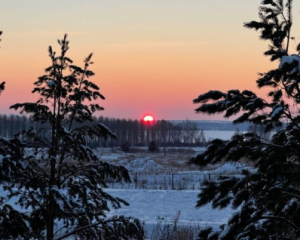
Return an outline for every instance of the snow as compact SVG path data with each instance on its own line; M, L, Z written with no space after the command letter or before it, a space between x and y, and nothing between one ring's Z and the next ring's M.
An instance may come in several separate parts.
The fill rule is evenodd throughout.
M250 102L244 106L244 110L245 108L246 110L251 108L254 104L252 103L255 101L252 101Z
M298 202L299 201L295 198L293 198L288 202L289 203L285 205L282 211L283 212L285 213L289 211L289 210L295 202L296 205Z
M212 226L216 231L220 225L226 223L231 216L234 210L229 207L222 210L212 209L211 205L206 205L198 209L195 207L197 200L197 195L199 194L199 190L185 190L181 191L163 190L149 190L141 189L137 190L129 189L106 189L105 191L113 196L122 198L131 204L128 206L124 206L119 209L114 209L106 215L110 216L115 215L133 216L140 219L141 221L145 223L145 227L150 231L154 225L161 221L165 223L173 223L176 215L180 212L180 217L179 222L182 224L206 226Z
M53 87L55 85L55 81L51 80L46 84L50 87Z
M241 173L243 169L244 170L248 170L253 171L255 170L251 167L250 167L243 163L237 162L226 162L225 164L221 166L214 170L210 171L210 173L215 174L221 175L224 174L232 174Z
M66 134L70 134L70 131L65 127L63 127L63 129Z
M163 167L151 159L147 158L139 158L135 159L125 159L118 162L118 165L126 166L126 167L129 171L142 172L147 172L162 171L163 169Z
M294 55L287 56L283 56L279 65L279 69L282 69L285 64L290 64L294 61L297 61L298 62L298 66L291 72L294 73L296 71L300 71L300 57L298 55L292 54Z
M174 223L174 219L179 215L179 223L197 227L198 226L206 227L210 226L217 231L220 225L226 223L234 211L234 210L229 207L222 210L212 209L211 205L206 205L200 208L195 208L197 197L200 191L198 190L185 190L181 191L163 190L150 190L140 189L136 190L130 189L105 189L105 192L115 197L121 198L127 201L131 205L127 206L122 206L122 208L118 209L111 208L111 212L107 212L107 217L118 215L131 216L140 219L144 224L145 228L147 231L147 236L150 236L153 229L157 223L170 224ZM15 209L23 212L26 211L30 211L30 209L25 210L16 204L18 197L13 197L7 204L12 205ZM0 188L0 196L6 196L6 191ZM57 220L55 224L57 228L61 227L61 223Z
M274 106L273 109L271 116L271 118L275 118L276 117L281 113L282 113L283 109L283 107L279 104L278 104Z
M231 229L231 228L230 224L229 226L226 226L224 230L225 231L221 231L223 232L219 235L218 240L226 239L226 237Z
M235 131L204 131L204 133L206 140L211 140L217 138L224 140L229 140L235 133Z
M196 168L190 169L173 169L168 165L175 155L166 156L162 153L157 153L153 154L144 152L140 153L126 153L109 149L96 150L96 154L100 156L102 160L111 161L119 165L123 165L130 170L131 178L134 182L126 184L115 182L109 184L110 188L103 190L112 196L122 198L131 205L116 209L111 208L111 212L106 213L108 217L115 215L131 216L140 219L144 224L149 237L153 229L158 223L167 224L174 224L175 217L180 215L179 223L197 227L203 227L212 226L214 230L218 230L219 226L226 223L235 210L228 207L222 210L212 209L211 205L206 205L198 209L195 208L197 200L197 196L200 192L200 182L206 179L213 179L221 174L235 175L239 176L243 169L255 170L244 163L228 162L222 165L215 165L212 170L206 171L201 171ZM63 204L60 199L60 195L66 194L61 189L52 189L56 194L57 198L57 202L63 209ZM18 199L15 197L8 203L18 210L26 211L15 204ZM0 187L0 196L5 196L6 192ZM180 154L177 161L187 162ZM61 226L61 222L57 221L56 225L57 229ZM203 151L205 148L194 148L194 150ZM27 154L35 149L27 149ZM42 150L39 154L46 154ZM134 180L135 176L137 179L136 183ZM25 210L30 212L30 209Z

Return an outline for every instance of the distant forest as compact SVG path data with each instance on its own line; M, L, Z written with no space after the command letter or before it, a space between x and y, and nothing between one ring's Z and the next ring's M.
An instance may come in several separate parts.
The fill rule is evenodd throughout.
M102 123L117 135L118 140L100 138L86 139L88 147L118 147L127 142L131 147L140 146L148 146L151 141L153 141L159 146L205 146L207 142L203 131L195 121L186 120L182 121L174 121L158 120L151 124L145 123L141 120L123 119L100 117L94 119L94 123ZM36 132L38 132L45 142L49 142L51 133L49 124L44 124L40 122L32 121L31 117L16 115L0 115L0 136L11 138L16 134L22 131L31 129Z
M203 130L206 131L236 131L238 130L243 132L248 130L249 129L251 124L247 123L245 123L233 124L232 122L228 121L219 121L201 120L189 120L192 122L196 124L198 128ZM172 121L174 124L179 123L183 121L178 120L176 121Z
M158 146L207 146L207 141L211 140L205 137L205 131L234 131L238 132L243 131L252 131L257 132L252 125L246 123L235 125L230 122L224 121L215 121L179 120L158 120L149 125L140 120L111 118L105 117L94 118L94 122L103 124L116 134L118 140L101 138L93 139L87 139L87 145L91 147L118 147L127 142L131 147L142 146L148 146L151 141L156 142ZM34 131L39 132L46 142L48 142L50 138L50 126L39 122L33 122L31 118L23 115L0 115L0 136L11 138L17 133L21 132L23 130L33 129Z

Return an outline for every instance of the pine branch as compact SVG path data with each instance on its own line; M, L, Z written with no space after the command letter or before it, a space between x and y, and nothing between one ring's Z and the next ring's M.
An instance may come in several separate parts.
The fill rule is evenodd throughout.
M287 223L289 225L298 232L300 232L300 227L299 227L292 222L286 219L286 218L275 216L262 216L258 218L261 219L267 219L276 221L283 222Z
M95 227L96 227L101 224L103 224L103 222L97 222L97 223L90 225L88 225L78 228L77 229L70 232L62 236L57 238L56 240L61 240L68 237L73 235L84 230L89 229ZM106 221L107 223L110 221ZM113 222L112 220L111 222Z
M290 40L290 36L292 23L292 15L291 11L292 7L292 0L288 0L288 20L286 24L288 24L288 31L287 40L286 53L288 53Z

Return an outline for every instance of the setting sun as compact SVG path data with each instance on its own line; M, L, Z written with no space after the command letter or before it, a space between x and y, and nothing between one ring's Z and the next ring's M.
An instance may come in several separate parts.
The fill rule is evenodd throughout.
M154 120L153 116L149 115L147 115L143 118L144 122L153 122Z

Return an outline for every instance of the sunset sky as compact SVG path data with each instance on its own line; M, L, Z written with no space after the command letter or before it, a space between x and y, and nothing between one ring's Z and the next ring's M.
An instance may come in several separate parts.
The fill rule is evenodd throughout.
M62 38L64 33L68 33L70 42L69 57L78 65L82 66L83 60L90 52L94 52L92 69L96 74L92 80L98 84L106 100L99 103L106 109L100 114L109 117L140 119L145 113L151 113L158 119L180 120L188 118L197 120L212 119L222 119L222 116L207 116L195 114L194 110L197 106L191 102L200 94L210 90L249 89L259 92L256 88L257 73L266 71L273 67L278 66L278 62L270 63L268 58L263 56L263 52L269 44L258 39L258 34L243 27L244 22L258 19L257 14L260 0L215 0L211 1L197 0L54 0L3 0L0 9L0 28L3 32L0 53L0 80L7 81L7 87L0 99L0 113L14 113L8 107L16 102L35 101L39 96L31 94L33 83L50 63L47 50L49 45L59 52L57 39ZM294 0L294 28L299 30L300 16L300 3ZM300 32L293 32L297 40L290 46L295 47L300 39ZM265 96L262 91L259 96Z

